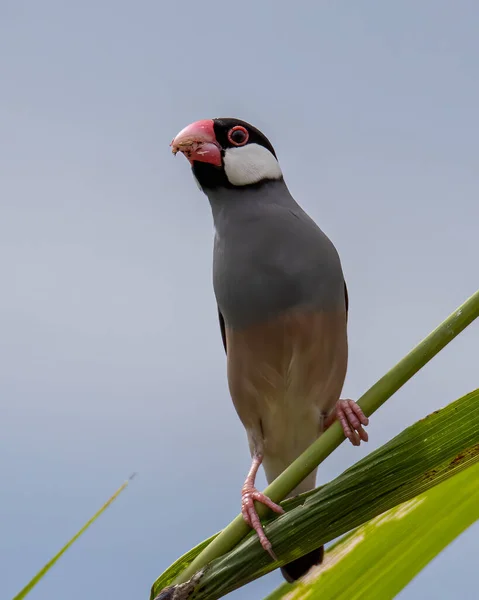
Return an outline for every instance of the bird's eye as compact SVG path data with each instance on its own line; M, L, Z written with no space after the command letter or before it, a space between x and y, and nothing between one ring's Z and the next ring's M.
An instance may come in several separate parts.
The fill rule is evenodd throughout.
M231 144L235 146L242 146L246 144L248 140L249 136L247 129L241 126L235 126L229 130L228 135L228 139Z

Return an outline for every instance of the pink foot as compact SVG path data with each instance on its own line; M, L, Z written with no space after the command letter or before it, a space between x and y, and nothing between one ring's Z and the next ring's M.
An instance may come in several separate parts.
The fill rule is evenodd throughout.
M354 446L359 446L361 441L368 442L368 434L363 427L369 425L369 420L364 414L362 410L357 403L352 400L338 400L334 410L327 418L325 424L325 428L328 428L335 420L339 421L343 429L344 434Z
M275 503L269 498L255 488L254 483L257 472L262 461L262 455L254 455L252 465L247 477L241 493L242 497L242 503L241 510L244 520L250 527L256 531L260 542L265 551L269 553L273 560L278 560L272 549L272 546L265 534L258 514L255 507L254 502L257 501L265 505L273 511L279 514L284 514L283 508Z

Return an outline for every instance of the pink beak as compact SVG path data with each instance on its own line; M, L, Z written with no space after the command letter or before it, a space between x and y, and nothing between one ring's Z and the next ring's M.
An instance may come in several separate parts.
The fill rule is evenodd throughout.
M218 167L222 165L221 149L216 139L214 128L214 122L211 120L200 120L189 125L179 132L170 144L173 153L182 152L192 164L194 161L208 163Z

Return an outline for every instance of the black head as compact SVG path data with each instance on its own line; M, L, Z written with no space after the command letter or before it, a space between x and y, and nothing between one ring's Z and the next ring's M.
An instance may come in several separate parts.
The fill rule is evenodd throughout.
M244 121L233 118L216 118L218 119L198 121L188 126L177 135L171 144L174 153L182 151L191 163L194 175L202 189L211 189L219 187L234 188L249 186L257 186L269 180L282 179L282 173L273 146L265 135L255 127Z

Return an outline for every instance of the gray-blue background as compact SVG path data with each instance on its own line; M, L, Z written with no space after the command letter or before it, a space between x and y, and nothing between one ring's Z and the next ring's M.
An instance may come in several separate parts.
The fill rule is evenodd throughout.
M141 475L32 593L32 599L147 599L152 580L180 554L227 523L239 511L239 490L250 462L245 437L227 394L224 359L210 280L212 225L207 199L198 192L184 158L173 159L168 144L177 131L195 119L235 115L257 124L273 140L292 193L332 238L340 251L350 291L350 366L344 394L357 397L478 287L478 207L479 5L473 0L298 2L247 0L236 3L219 2L0 0L0 531L1 597L11 598L134 470ZM372 418L369 445L358 450L344 444L320 469L323 483L421 417L477 386L478 328L472 326ZM478 525L450 546L400 596L405 599L477 598ZM261 598L282 580L277 572L232 595L237 600Z

